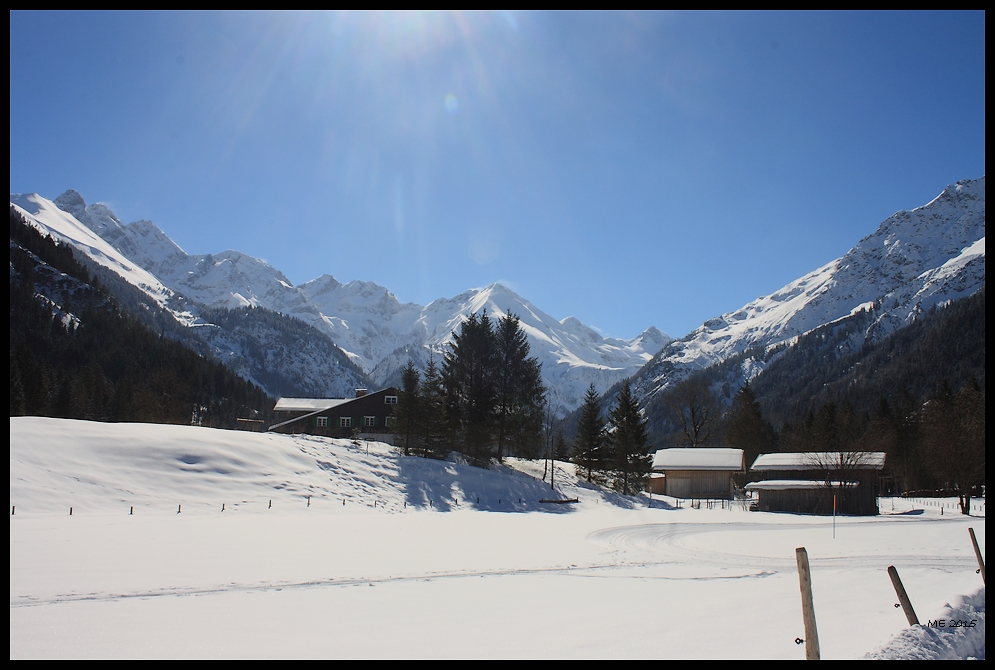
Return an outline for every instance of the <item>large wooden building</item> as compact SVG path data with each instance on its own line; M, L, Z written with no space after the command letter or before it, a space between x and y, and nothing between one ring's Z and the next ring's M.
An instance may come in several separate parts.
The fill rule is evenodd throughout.
M282 419L267 430L287 433L304 433L341 438L358 437L390 442L394 409L398 400L398 390L392 387L371 393L363 389L357 389L355 398L280 398L273 411Z
M813 452L761 454L749 470L762 475L763 479L747 484L746 489L758 493L757 508L763 511L775 511L814 514L829 514L878 515L879 476L885 465L885 452Z
M733 475L744 472L744 453L742 449L730 448L670 448L657 451L654 457L652 471L658 475L651 478L651 491L678 498L699 498L732 499L734 494Z

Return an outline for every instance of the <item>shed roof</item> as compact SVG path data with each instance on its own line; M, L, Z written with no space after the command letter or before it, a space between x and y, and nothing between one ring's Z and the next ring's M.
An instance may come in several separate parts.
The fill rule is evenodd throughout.
M274 408L275 411L300 411L307 412L328 409L355 399L353 398L291 398L281 397L277 402Z
M760 454L749 469L756 471L824 470L828 469L839 470L880 470L884 468L886 456L885 452L808 452ZM838 466L842 463L843 467Z
M653 470L700 470L723 471L741 471L744 467L743 458L744 450L735 448L670 448L658 450L654 456L653 465Z

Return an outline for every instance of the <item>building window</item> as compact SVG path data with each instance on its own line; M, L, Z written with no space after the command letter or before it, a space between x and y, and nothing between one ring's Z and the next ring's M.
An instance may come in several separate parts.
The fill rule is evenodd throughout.
M398 402L398 396L393 396L387 395L389 396L385 396L385 404L392 405L396 405Z
M385 417L385 427L389 428L393 427L394 421L394 417L393 417L387 416L389 417Z
M372 427L376 426L376 416L364 416L364 427Z
M339 427L344 428L348 428L352 427L352 417L339 417Z
M328 417L322 416L318 416L316 419L316 427L327 427L328 423Z

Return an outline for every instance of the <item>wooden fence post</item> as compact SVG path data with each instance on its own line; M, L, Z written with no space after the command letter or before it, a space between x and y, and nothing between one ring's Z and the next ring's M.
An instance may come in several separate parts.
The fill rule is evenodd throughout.
M986 583L985 578L985 565L973 527L969 527L969 532L973 545L974 550L979 567L979 570L983 580L983 583Z
M806 660L821 660L821 654L815 616L810 567L807 552L804 547L798 547L796 551L796 561L799 577L805 633Z
M887 570L890 577L903 610L910 625L918 625L919 622L906 591L894 566L889 566Z

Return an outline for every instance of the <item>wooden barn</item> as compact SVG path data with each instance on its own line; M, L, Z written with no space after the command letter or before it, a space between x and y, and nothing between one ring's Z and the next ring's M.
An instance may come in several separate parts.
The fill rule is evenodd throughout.
M363 389L357 389L355 398L280 398L273 410L283 417L281 421L270 426L268 430L286 433L304 433L342 438L358 437L390 442L394 409L398 400L398 390L393 387L370 393Z
M757 493L759 510L814 514L831 514L878 515L879 476L885 465L885 452L855 452L812 452L763 454L757 457L750 471L762 475L763 479L746 485L746 489Z
M730 448L670 448L657 451L654 457L652 469L656 477L651 477L652 492L680 498L699 498L732 499L734 491L733 475L744 472L744 453L742 449Z

